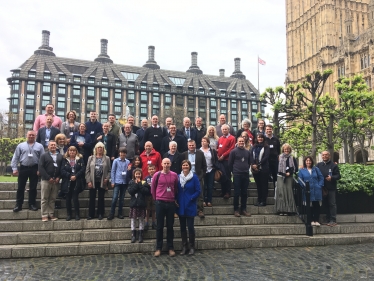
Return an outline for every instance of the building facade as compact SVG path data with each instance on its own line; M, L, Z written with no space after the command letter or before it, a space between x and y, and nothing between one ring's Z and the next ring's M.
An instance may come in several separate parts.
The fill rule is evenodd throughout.
M101 54L92 61L57 57L49 45L50 32L45 30L42 33L42 46L18 68L11 70L11 76L7 80L10 87L9 109L10 115L16 121L11 124L18 129L18 136L23 136L26 131L32 128L35 118L44 112L45 105L51 103L55 105L55 113L64 120L67 112L74 109L78 114L78 121L86 122L90 111L97 111L101 122L107 121L108 114L115 114L119 119L123 119L129 114L134 115L138 126L142 119L150 119L152 115L165 116L172 116L183 111L183 116L187 116L192 119L198 116L202 117L205 125L216 124L220 114L225 114L230 124L237 130L240 126L240 122L245 118L249 118L253 123L254 128L257 124L256 114L260 112L264 113L265 105L260 102L258 91L240 70L240 58L234 58L235 70L230 77L226 77L223 69L219 69L219 76L207 75L198 67L196 51L191 53L192 64L186 72L162 70L155 60L155 46L148 46L148 61L141 67L137 67L112 63L107 51L108 43L106 39L101 39Z
M374 77L374 65L373 61L374 55L374 0L286 0L287 56L287 67L286 84L298 83L304 80L306 75L316 70L332 69L333 73L327 81L324 90L339 101L338 94L334 86L340 76L351 77L357 74L361 74L371 90ZM356 145L355 158L356 160L363 156ZM368 156L369 161L374 159L374 153L369 149ZM345 160L341 152L340 159Z

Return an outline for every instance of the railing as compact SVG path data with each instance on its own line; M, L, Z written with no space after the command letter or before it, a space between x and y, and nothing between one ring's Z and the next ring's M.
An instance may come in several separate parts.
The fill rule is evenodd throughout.
M310 196L310 187L309 182L305 182L305 183L294 178L293 191L297 210L297 214L300 218L305 224L306 228L306 235L309 236L313 236L313 228L311 225L311 219Z

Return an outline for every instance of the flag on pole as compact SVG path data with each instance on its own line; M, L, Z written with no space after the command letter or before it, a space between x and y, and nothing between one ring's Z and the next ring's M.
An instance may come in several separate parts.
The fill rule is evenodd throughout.
M266 65L266 62L260 58L258 56L258 63L262 65Z

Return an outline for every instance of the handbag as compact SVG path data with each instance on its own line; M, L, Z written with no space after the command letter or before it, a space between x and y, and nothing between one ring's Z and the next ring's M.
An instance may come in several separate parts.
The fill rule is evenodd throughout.
M220 170L216 169L214 175L214 181L219 182L221 178L222 174L222 172Z

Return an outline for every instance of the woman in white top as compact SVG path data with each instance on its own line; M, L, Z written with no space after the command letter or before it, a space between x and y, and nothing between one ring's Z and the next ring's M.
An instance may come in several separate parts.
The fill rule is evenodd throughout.
M212 207L212 193L214 184L215 164L218 159L216 150L211 148L210 145L210 139L206 136L202 138L202 146L200 149L204 154L206 161L207 165L207 169L206 173L204 177L204 207L209 206L207 207Z
M207 132L205 136L206 137L209 139L209 145L211 149L217 150L218 140L219 138L217 134L216 129L214 126L210 126L207 128Z

